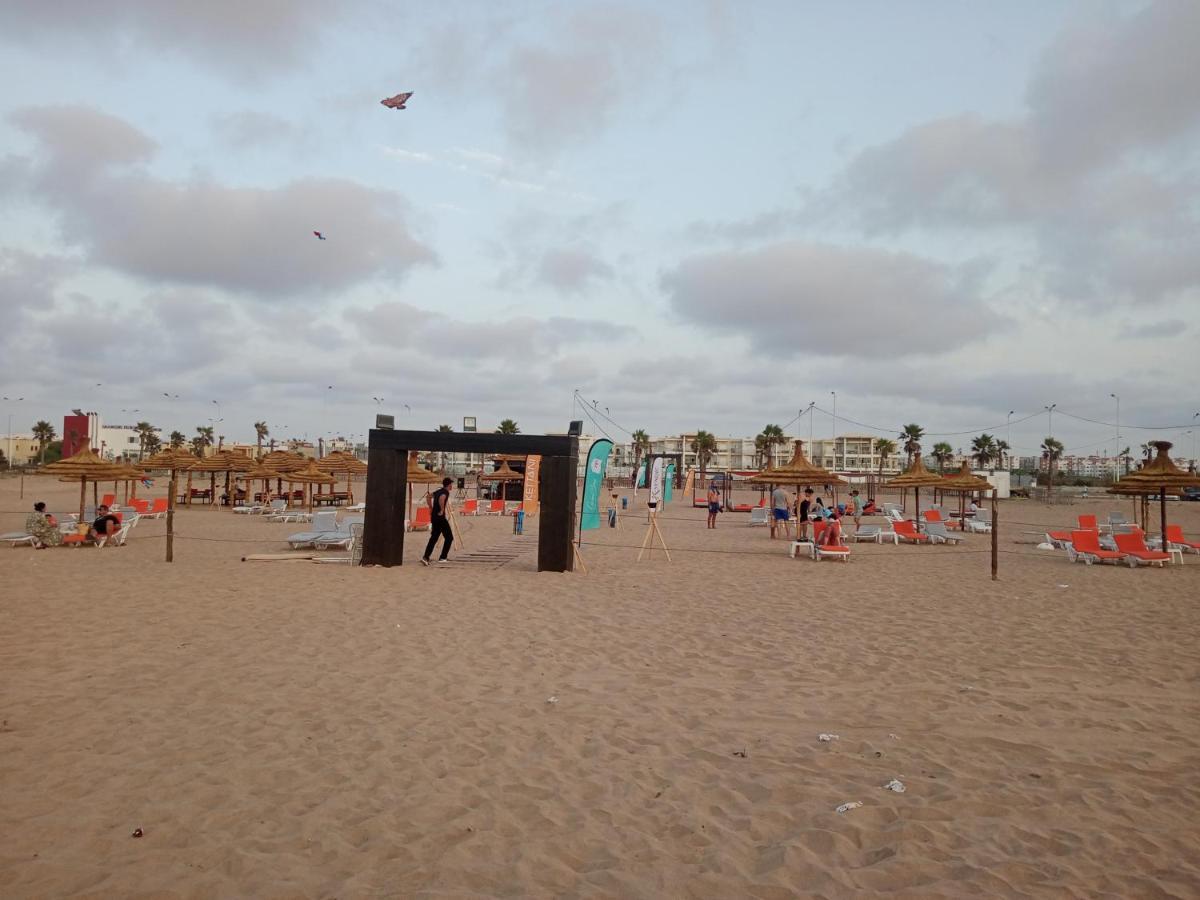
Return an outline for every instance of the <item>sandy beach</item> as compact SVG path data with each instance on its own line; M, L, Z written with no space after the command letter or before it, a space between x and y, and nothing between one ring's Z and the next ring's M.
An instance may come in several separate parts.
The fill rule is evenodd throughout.
M661 521L673 557L634 562L646 525L635 513L586 537L587 574L536 574L536 518L518 539L506 518L465 520L466 545L449 568L356 569L303 562L241 562L246 553L282 551L296 527L206 508L180 511L175 564L163 563L164 521L141 521L124 549L0 549L4 625L0 630L1 891L5 897L622 897L999 897L1200 897L1200 605L1200 556L1162 570L1074 565L1031 544L1040 525L1069 526L1078 513L1130 509L1106 497L1054 508L1022 500L1002 504L1000 581L991 582L985 536L959 547L855 546L849 564L787 558L786 545L729 513L709 532L702 512L675 502ZM20 528L35 498L64 513L78 503L70 484L0 480L0 532ZM1200 504L1170 503L1170 519L1200 537ZM424 537L413 535L405 554L414 563Z

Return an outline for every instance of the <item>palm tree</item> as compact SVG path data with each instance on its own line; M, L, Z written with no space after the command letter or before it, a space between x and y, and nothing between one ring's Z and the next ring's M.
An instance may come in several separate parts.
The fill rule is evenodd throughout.
M763 429L762 434L769 457L769 462L773 465L775 461L774 455L776 448L787 444L787 439L781 427L775 424L768 424Z
M521 432L517 424L514 420L506 418L501 421L496 429L496 433L503 434L517 434Z
M705 430L698 430L689 448L697 455L701 484L705 481L706 466L716 451L716 437Z
M1053 486L1055 471L1055 465L1063 453L1064 448L1061 442L1052 437L1047 437L1042 443L1041 448L1043 452L1043 458L1047 460L1048 465L1049 477L1047 488L1047 502L1050 502Z
M134 429L138 437L139 449L139 462L143 457L149 444L151 438L155 437L155 428L148 422L142 421L135 424Z
M1010 445L1004 440L1000 440L996 442L996 451L999 458L999 464L1001 469L1007 470L1011 467L1006 464L1006 460L1009 460L1009 455Z
M203 458L204 450L207 445L204 438L201 436L196 436L191 439L190 444L190 448L193 455Z
M924 436L924 432L922 427L914 423L905 426L899 436L900 440L904 441L903 448L907 455L909 464L911 465L914 454L919 453L920 449L920 442Z
M765 459L767 455L769 445L768 440L765 434L761 433L754 438L756 467L761 468L765 468Z
M197 437L192 439L193 448L197 446L197 441L199 441L200 452L197 454L203 457L205 448L212 446L214 442L214 426L201 426L196 429L197 433Z
M41 464L45 464L45 454L47 446L55 439L56 435L54 427L48 422L40 420L33 426L32 433L34 438L38 440Z
M883 469L888 458L896 452L896 444L893 440L887 439L875 439L875 451L879 456L878 478L882 480Z
M257 458L261 459L263 442L269 435L269 425L264 421L254 422L254 427L256 432L257 450Z
M952 445L945 441L935 443L932 448L931 454L937 462L939 474L943 474L945 464L953 457L954 453Z
M1154 448L1151 443L1145 443L1139 446L1144 458L1144 462L1148 462L1153 458Z
M649 452L651 444L650 439L647 433L644 429L639 429L631 433L632 440L631 447L635 461L635 465Z
M186 437L182 432L175 430L177 431L172 431L169 437L169 446L173 449L177 449L182 447L188 442Z
M162 442L160 437L156 433L152 432L145 436L144 446L145 452L151 454L157 453L162 448Z
M1118 459L1124 462L1125 464L1124 468L1125 474L1128 474L1129 468L1132 461L1131 452L1131 447L1128 446L1118 453ZM1118 477L1121 477L1120 466L1118 472Z
M977 437L972 439L972 456L976 458L979 464L980 468L987 468L996 454L996 449L995 440L993 436L987 433L983 433Z

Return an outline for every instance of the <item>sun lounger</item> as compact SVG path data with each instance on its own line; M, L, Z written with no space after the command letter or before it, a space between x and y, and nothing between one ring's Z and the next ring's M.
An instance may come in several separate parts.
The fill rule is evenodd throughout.
M155 498L147 511L142 513L142 517L149 519L153 518L156 519L164 517L168 510L168 498Z
M969 520L966 524L966 530L975 533L990 533L992 529L990 510L978 509L973 519Z
M819 561L826 558L839 560L843 562L847 562L850 555L850 548L846 546L834 546L819 544L813 544L813 558Z
M115 503L116 495L112 493L106 493L101 497L100 505L111 508Z
M362 526L362 517L357 516L344 518L337 526L334 532L320 537L313 540L312 544L315 549L325 549L333 547L342 547L349 548L352 540L352 528L356 525Z
M1079 530L1100 530L1096 515L1087 514L1081 514L1077 516Z
M431 529L431 510L427 506L416 507L415 514L415 518L410 524L409 531L423 530Z
M308 531L296 533L288 537L287 541L293 550L309 546L313 546L316 541L328 536L337 536L337 511L323 511L315 514L313 519L312 528Z
M747 525L753 526L766 525L769 524L772 511L764 507L755 507L751 509Z
M898 537L895 531L883 531L881 526L873 525L864 525L856 529L852 537L855 543L863 541L871 541L877 543L881 543L886 540L889 540L895 544L898 544Z
M1105 549L1100 545L1098 532L1089 530L1077 530L1070 533L1071 540L1067 544L1068 559L1072 562L1082 561L1087 565L1097 562L1111 562L1116 563L1124 560L1124 553Z
M463 516L475 516L479 514L478 501L475 499L465 500L459 514Z
M1140 535L1128 533L1116 533L1114 538L1118 551L1124 555L1130 566L1134 568L1143 563L1148 565L1156 564L1162 567L1170 558L1170 553L1149 549Z
M1051 544L1056 549L1067 549L1072 544L1074 531L1047 531L1045 534L1047 542Z
M893 522L893 529L898 539L913 543L929 543L930 539L927 535L917 532L916 527L913 523L907 520L901 519Z
M959 534L951 534L948 530L945 522L935 521L927 521L925 529L925 533L933 543L947 543L949 542L960 543L964 541L964 537Z
M484 512L487 515L503 515L505 511L505 501L498 499L490 501L490 504Z
M1195 553L1200 554L1200 543L1187 540L1185 537L1181 526L1168 524L1166 533L1168 543L1171 548L1177 548L1181 550L1185 553Z
M14 548L21 544L28 544L31 546L36 546L36 539L33 535L20 532L14 532L0 535L0 542L7 542Z

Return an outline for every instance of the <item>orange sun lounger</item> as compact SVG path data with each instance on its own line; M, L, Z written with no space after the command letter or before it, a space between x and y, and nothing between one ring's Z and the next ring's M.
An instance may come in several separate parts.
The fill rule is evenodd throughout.
M1131 533L1116 533L1113 537L1118 549L1127 559L1131 567L1137 567L1140 563L1157 564L1161 567L1171 558L1168 552L1151 550L1147 548L1143 539L1140 535Z
M930 539L927 535L917 532L915 525L910 520L900 520L892 523L893 529L896 534L900 539L914 543L928 543Z
M1115 563L1124 560L1125 554L1121 552L1106 550L1100 546L1098 532L1090 530L1077 530L1070 533L1070 541L1068 548L1071 561L1082 560L1086 565L1090 565L1094 562L1110 561Z

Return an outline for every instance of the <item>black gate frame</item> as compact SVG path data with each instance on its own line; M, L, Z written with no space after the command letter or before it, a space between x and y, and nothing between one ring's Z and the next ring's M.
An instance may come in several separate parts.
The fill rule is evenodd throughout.
M369 432L366 507L364 522L362 565L394 566L403 565L404 527L409 451L428 451L454 453L540 455L538 571L573 572L573 539L577 496L578 436L568 436L385 430L373 429Z

